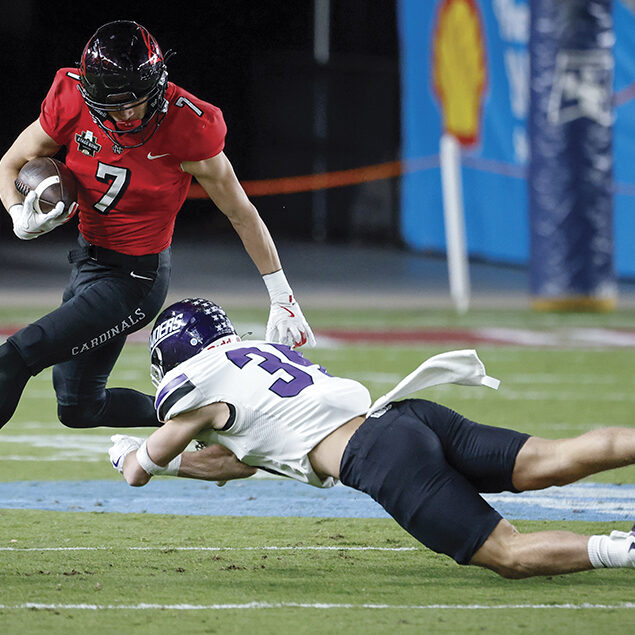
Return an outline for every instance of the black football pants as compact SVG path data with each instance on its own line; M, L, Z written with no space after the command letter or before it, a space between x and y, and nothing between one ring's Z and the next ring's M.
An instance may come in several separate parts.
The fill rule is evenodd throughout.
M74 250L73 270L60 307L7 339L18 351L33 376L48 367L53 366L53 379L58 405L58 416L63 424L73 428L159 426L153 404L153 396L124 388L106 389L107 380L129 334L145 326L157 315L166 297L170 273L170 248L154 256L131 257L101 249L90 252L87 243L80 237L81 250Z

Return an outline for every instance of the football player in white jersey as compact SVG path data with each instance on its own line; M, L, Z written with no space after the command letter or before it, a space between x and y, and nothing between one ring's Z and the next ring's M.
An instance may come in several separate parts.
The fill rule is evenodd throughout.
M486 375L484 366L474 351L453 351L427 360L386 395L372 404L367 389L356 381L332 376L287 346L260 341L242 341L221 307L205 299L188 299L168 307L157 317L150 340L153 379L158 387L155 404L162 425L147 440L120 435L112 436L111 462L132 486L143 486L155 473L219 481L251 476L259 467L322 488L340 482L370 495L386 509L399 524L427 547L453 557L458 563L484 566L507 578L560 574L604 567L635 567L635 528L629 532L614 531L609 535L586 536L564 531L547 531L522 534L481 497L479 492L524 491L569 483L597 472L635 463L635 428L601 428L571 439L547 440L514 431L478 424L443 406L423 399L400 399L416 390L443 382L498 387L498 381ZM195 438L208 446L198 451L184 451Z

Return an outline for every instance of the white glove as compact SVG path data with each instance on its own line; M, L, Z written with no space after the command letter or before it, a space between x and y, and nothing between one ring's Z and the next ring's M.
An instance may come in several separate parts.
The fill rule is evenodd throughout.
M109 455L113 468L123 474L123 465L125 456L132 452L136 452L145 439L141 438L118 434L111 436L111 439L113 445L109 450Z
M313 333L302 313L298 303L294 299L293 294L283 271L279 270L271 274L264 275L263 279L267 287L270 296L271 304L270 312L267 324L265 339L269 341L281 343L293 348L307 344L313 347L316 343Z
M53 210L47 213L38 212L34 207L37 194L33 189L26 197L22 204L16 204L11 206L8 211L13 221L13 229L16 236L23 240L30 240L48 232L65 223L72 217L78 208L77 203L72 203L66 211L63 201L59 201Z

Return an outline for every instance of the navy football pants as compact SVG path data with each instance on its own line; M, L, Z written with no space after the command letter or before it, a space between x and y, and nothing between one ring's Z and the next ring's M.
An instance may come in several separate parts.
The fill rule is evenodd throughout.
M430 549L451 556L460 564L467 564L494 529L502 517L480 496L479 492L515 491L512 482L512 474L517 454L530 436L515 431L478 424L441 405L421 399L411 399L392 403L389 409L378 417L368 417L351 438L343 454L340 469L340 480L344 484L368 494L381 505L402 527Z

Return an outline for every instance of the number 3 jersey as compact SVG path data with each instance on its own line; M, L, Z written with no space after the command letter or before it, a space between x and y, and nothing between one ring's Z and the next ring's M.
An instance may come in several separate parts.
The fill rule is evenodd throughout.
M167 373L158 387L155 404L159 420L165 422L183 413L217 402L229 403L232 415L225 430L205 430L197 438L206 443L219 443L230 449L242 461L249 465L271 470L318 487L330 487L337 482L330 477L323 481L314 473L307 455L326 436L354 417L365 413L370 405L370 395L364 386L353 380L331 376L323 369L287 346L259 341L239 341L204 350Z
M122 149L114 144L94 121L78 90L79 76L77 69L63 68L58 71L42 106L39 121L44 131L58 144L67 148L66 163L78 180L79 230L88 242L126 254L141 255L161 252L170 245L176 216L187 195L192 177L180 168L182 161L198 161L216 156L223 150L226 128L221 111L214 106L195 97L171 82L166 90L167 112L154 135L138 148ZM132 133L122 137L126 145L134 145L139 135Z

